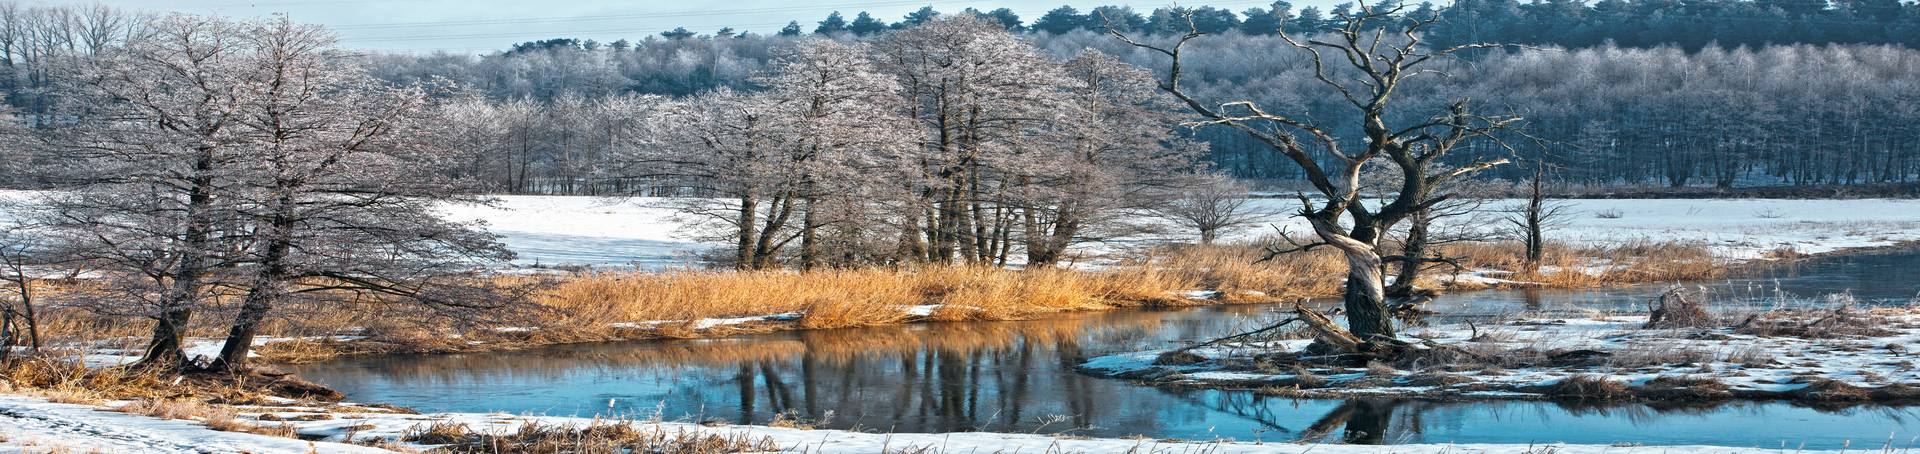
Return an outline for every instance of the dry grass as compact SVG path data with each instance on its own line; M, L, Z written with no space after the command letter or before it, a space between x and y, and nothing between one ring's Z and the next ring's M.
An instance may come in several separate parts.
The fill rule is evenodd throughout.
M1838 297L1825 308L1811 309L1776 310L1751 314L1733 325L1734 332L1766 337L1788 337L1808 339L1823 339L1857 337L1881 337L1893 334L1888 328L1895 323L1887 316L1908 313L1917 309L1911 308L1856 308L1849 297Z
M94 405L110 400L160 401L190 396L211 401L239 404L263 402L267 396L337 400L340 396L337 392L291 376L269 376L246 374L194 373L180 373L128 367L111 367L89 368L76 361L49 356L29 356L10 359L0 364L0 383L14 393L38 396L55 402Z
M1720 276L1724 271L1725 262L1717 257L1704 244L1675 242L1631 241L1619 245L1600 247L1573 247L1562 244L1548 243L1538 271L1527 272L1522 245L1510 242L1479 242L1450 244L1441 248L1449 257L1461 257L1464 265L1471 268L1513 271L1512 280L1528 282L1551 288L1587 288L1620 284L1698 280Z
M511 433L493 433L470 430L465 424L438 422L412 430L402 439L417 443L439 445L437 451L463 453L553 454L557 453L604 454L637 452L667 454L696 454L781 451L782 447L770 438L739 434L713 434L682 430L669 431L625 421L597 422L583 426L566 426L527 421Z
M210 403L194 398L156 398L136 401L116 408L121 412L166 419L199 421L210 429L218 431L250 433L254 434L292 438L296 437L294 426L285 423L265 426L242 420L231 406Z
M507 283L543 284L532 305L494 314L484 320L458 320L437 316L418 306L364 301L316 303L289 301L263 327L263 336L308 339L271 343L256 349L268 362L305 363L346 355L397 352L444 352L581 342L669 337L707 337L777 329L819 329L891 325L911 322L1032 319L1055 313L1128 307L1271 302L1338 295L1343 284L1344 260L1330 249L1285 255L1264 263L1253 263L1264 254L1259 243L1165 246L1101 270L1014 270L986 267L940 266L799 272L757 271L598 272L557 277L508 277ZM1620 283L1694 279L1715 275L1718 263L1704 247L1664 243L1636 243L1608 248L1549 247L1547 269L1578 270L1505 277L1547 287L1587 287ZM147 335L148 325L69 308L49 309L43 329L50 344L93 345L109 340L134 344ZM1509 243L1456 243L1441 249L1472 269L1521 270L1520 246ZM188 331L190 337L216 338L224 334L222 325L231 319L231 300L222 296L197 313ZM800 313L798 320L705 327L700 319L747 317L784 313ZM1479 285L1444 282L1444 272L1430 272L1422 286L1465 288ZM1215 290L1217 295L1207 301L1180 296L1187 290ZM86 297L82 283L47 290ZM908 315L910 306L938 305L928 317ZM324 338L345 335L362 336L365 340L338 343Z
M1535 391L1550 397L1572 400L1613 400L1625 398L1631 396L1625 384L1594 375L1574 375L1562 379L1553 384L1544 386Z
M470 427L466 424L448 421L434 421L428 424L411 428L402 436L402 440L415 443L433 445L441 445L459 443L474 435Z
M1165 248L1126 266L1159 270L1197 288L1211 289L1220 292L1222 301L1236 303L1253 303L1289 300L1301 297L1319 297L1339 294L1347 265L1340 255L1329 250L1319 250L1303 253L1282 255L1263 263L1254 263L1266 254L1259 244L1246 243L1224 245L1186 245Z
M1027 318L1050 313L1167 304L1178 300L1170 294L1192 286L1178 275L1141 268L1095 272L1050 269L1025 271L977 267L933 267L921 269L880 269L840 270L800 273L776 271L742 272L692 271L661 273L604 273L584 275L563 282L539 296L537 302L554 314L551 325L588 332L622 323L669 321L658 325L665 334L694 334L699 319L740 317L784 313L801 313L797 326L812 329L887 325L908 322L907 307L926 305L943 305L928 318L939 320L1001 320Z

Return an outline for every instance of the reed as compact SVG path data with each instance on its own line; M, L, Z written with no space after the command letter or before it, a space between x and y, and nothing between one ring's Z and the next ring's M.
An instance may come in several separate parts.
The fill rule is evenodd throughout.
M1347 265L1338 253L1326 248L1259 261L1265 254L1260 242L1218 245L1176 245L1150 249L1104 267L1092 269L1014 269L972 266L929 266L806 271L738 271L684 270L664 272L605 271L542 277L500 277L505 283L541 285L529 304L476 319L445 318L417 306L376 301L289 301L265 324L262 335L303 340L270 343L257 350L271 362L313 362L345 354L392 352L440 352L580 342L669 337L708 337L776 329L825 329L891 325L919 321L1026 320L1059 313L1117 308L1275 302L1339 295ZM1718 276L1724 263L1698 244L1634 242L1604 247L1550 246L1540 269L1528 273L1518 244L1510 242L1466 242L1439 246L1445 256L1458 258L1467 269L1497 275L1516 285L1571 288L1627 283L1687 280ZM48 308L41 324L47 344L101 348L137 348L150 326L125 317L101 315L74 306ZM219 339L235 302L218 298L196 314L189 336ZM1422 287L1449 289L1483 288L1486 282L1450 279L1444 270L1426 273ZM712 325L701 320L797 313L797 321ZM69 284L62 299L106 298L79 284ZM1214 290L1210 298L1185 297L1192 290ZM916 306L934 306L924 317L908 312ZM328 337L354 335L364 340L340 343Z
M1192 284L1177 274L1139 267L1113 271L1081 271L1050 269L1026 270L958 266L893 269L832 270L812 272L764 271L739 272L683 271L660 273L597 273L578 276L560 283L537 297L536 304L556 314L551 321L560 326L588 330L596 327L640 323L694 328L704 319L799 313L798 326L811 329L888 325L909 321L908 309L918 306L940 306L929 318L940 320L1002 320L1028 318L1042 314L1162 304L1177 300L1176 292Z

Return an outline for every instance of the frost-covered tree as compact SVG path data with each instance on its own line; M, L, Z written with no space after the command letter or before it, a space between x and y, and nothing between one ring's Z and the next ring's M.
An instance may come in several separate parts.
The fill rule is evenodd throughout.
M893 80L877 72L864 47L819 39L803 41L760 82L769 89L751 95L724 90L666 104L647 120L656 143L623 156L625 176L660 179L670 185L691 190L682 194L722 197L684 199L677 203L678 212L707 227L700 236L732 242L734 266L752 269L776 267L790 244L799 241L798 266L807 269L825 264L827 234L857 235L869 225L855 215L867 212L860 204L900 198L874 189L897 183L904 165L900 152L912 139L906 122L897 116L898 87Z
M785 151L787 161L799 172L790 193L800 209L798 266L807 270L826 263L827 242L846 244L871 234L876 225L861 219L862 209L845 209L875 202L897 202L903 198L889 186L913 175L903 171L910 164L906 154L916 137L898 104L900 85L877 70L866 45L851 45L825 40L801 41L791 56L776 64L774 72L762 81L781 113L776 119L781 141L775 146Z
M1169 198L1154 209L1154 213L1163 218L1191 229L1197 233L1200 244L1212 244L1223 235L1231 234L1258 224L1272 217L1274 214L1261 211L1250 196L1251 186L1244 182L1223 174L1212 172L1195 172L1184 176L1175 186Z
M1039 146L1016 146L1004 167L1014 193L1007 197L1019 208L1018 212L1028 265L1049 266L1059 262L1070 247L1088 241L1099 241L1133 233L1144 227L1142 212L1156 206L1161 194L1178 183L1180 169L1189 168L1205 149L1178 137L1175 130L1185 117L1173 98L1153 88L1152 73L1091 49L1063 65L1067 73L1070 104L1056 107L1056 111L1067 115L1045 133L1036 136Z
M875 44L882 67L899 81L907 111L921 130L918 153L924 178L912 180L921 203L903 222L902 255L913 261L991 263L1008 250L1011 213L1003 209L1007 173L1003 167L1017 164L1008 158L1046 142L1059 143L1049 127L1068 117L1073 106L1067 89L1075 83L1061 66L1039 55L1032 46L994 23L968 15L955 15L887 35Z
M222 287L214 285L238 260L244 234L237 226L238 213L231 192L239 183L237 164L249 139L239 120L263 81L255 77L266 56L243 38L246 24L224 19L176 15L154 22L144 35L92 57L71 59L60 68L70 102L61 109L72 120L52 124L40 134L47 151L71 161L64 179L78 183L49 194L36 212L37 220L75 244L74 249L101 263L121 296L98 309L156 320L152 338L143 355L142 364L173 368L185 364L180 342L192 314Z
M234 119L244 144L236 148L231 196L247 239L234 283L246 288L224 345L212 368L242 370L260 324L276 306L292 298L320 299L366 295L382 301L415 301L436 309L486 307L501 301L472 282L511 256L493 236L470 225L441 220L434 205L447 200L475 201L457 194L467 188L440 175L450 153L430 142L434 120L421 87L394 87L367 75L356 56L335 47L335 38L326 30L281 19L243 25L239 36L257 55L240 96L246 98Z
M297 25L285 19L254 21L175 15L153 23L147 34L93 56L73 59L63 67L72 103L62 106L64 120L37 130L38 146L61 161L59 180L74 183L49 192L26 213L71 255L95 264L115 296L91 301L94 310L157 320L141 363L159 367L189 367L180 343L188 322L218 296L239 302L228 345L214 365L240 369L260 323L278 302L289 298L375 294L388 301L414 300L432 307L468 306L491 300L466 293L465 278L507 254L488 234L438 219L433 205L466 189L446 179L451 161L438 145L424 90L392 86L367 74L358 56L335 48L332 36L318 27Z

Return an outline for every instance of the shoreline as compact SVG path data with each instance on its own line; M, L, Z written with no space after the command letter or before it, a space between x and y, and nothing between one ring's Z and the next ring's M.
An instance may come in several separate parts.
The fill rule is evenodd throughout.
M737 437L771 435L780 446L817 448L843 442L845 449L827 449L822 452L871 452L875 441L893 450L896 441L948 448L948 452L967 452L953 449L955 436L968 441L964 448L1057 450L1076 453L1066 446L1087 446L1078 452L1108 452L1114 450L1143 449L1147 452L1205 452L1290 453L1313 452L1354 453L1389 452L1476 452L1492 454L1520 454L1536 452L1542 446L1553 446L1558 453L1619 452L1619 445L1418 444L1412 445L1371 445L1266 443L1129 439L972 432L945 434L875 434L834 430L810 430L798 427L743 426L710 426L689 422L668 423L642 422L681 436L692 433ZM386 448L419 449L425 445L400 441L436 422L460 422L479 429L504 433L532 423L555 430L567 426L592 426L597 418L510 416L498 414L448 413L403 416L408 410L335 403L297 402L274 399L266 405L227 405L246 426L289 431L294 435L317 443L336 443L350 435ZM1647 402L1629 399L1559 399L1544 395L1466 396L1400 395L1362 392L1344 393L1306 390L1301 392L1264 392L1276 397L1307 398L1411 398L1417 400L1467 401L1506 400L1543 400L1573 404L1601 404ZM808 329L794 321L758 319L712 326L726 336L756 332ZM198 431L189 431L192 437L213 437L224 443L242 443L251 437L269 436L215 431L206 421L187 417ZM1795 263L1866 253L1896 253L1909 245L1854 249L1791 259ZM1790 400L1795 406L1880 406L1870 395L1867 399ZM1710 446L1659 447L1668 452L1773 452L1777 450ZM1721 405L1749 399L1721 400L1669 397L1660 401L1689 405ZM135 423L115 422L114 426L160 424L180 425L181 421L167 421L129 414ZM32 417L52 402L22 406L30 412L0 413L0 418ZM519 345L476 345L489 350L513 350L554 344ZM1272 382L1238 388L1260 393L1274 389ZM13 402L18 391L0 392L0 408ZM1168 382L1145 385L1176 387L1219 387ZM80 406L91 411L127 405L116 402L106 405ZM361 445L340 445L340 452L355 452ZM327 408L344 405L352 410L341 413ZM908 323L938 322L923 316ZM254 447L252 452L276 452ZM1769 260L1756 264L1786 262Z
M356 336L344 335L325 336L319 339L284 338L261 346L294 347L302 357L292 359L274 356L272 348L262 353L262 365L297 365L354 357L389 355L423 355L506 352L551 346L617 342L639 342L686 339L723 339L735 336L778 332L955 322L994 321L1017 321L1043 319L1052 314L1095 312L1129 309L1281 304L1289 300L1269 297L1265 294L1237 295L1215 290L1191 290L1183 292L1169 292L1163 302L1141 302L1137 304L1063 310L1001 318L943 318L934 313L942 308L934 306L899 306L905 316L895 323L825 327L808 327L799 322L800 313L781 313L720 318L615 323L609 331L614 336L532 341L516 341L514 337L533 338L540 329L532 327L496 328L492 335L502 335L502 339L445 344L425 349L394 345L392 349L367 348ZM1909 240L1881 246L1852 247L1796 256L1739 260L1723 266L1727 274L1751 272L1771 267L1839 259L1852 256L1920 251L1920 240ZM1521 281L1474 281L1468 287L1446 293L1466 293L1523 289L1565 290L1617 288L1653 285L1679 285L1728 277L1724 275L1714 278L1670 281L1624 282L1590 286L1563 286ZM333 353L316 356L302 347L278 344L286 341L320 343L322 349ZM702 326L693 330L672 330L684 325ZM1338 297L1337 293L1310 297L1316 299ZM1199 293L1210 296L1196 298ZM1254 299L1235 300L1250 296Z
M932 453L1015 452L1099 453L1122 452L1165 454L1198 452L1260 454L1458 453L1462 454L1613 453L1647 450L1679 454L1702 453L1751 454L1782 452L1780 448L1703 445L1674 445L1527 443L1426 443L1369 445L1277 440L1188 440L1144 438L1109 438L992 432L892 433L821 429L799 426L709 424L638 419L530 416L469 413L410 414L366 408L338 409L319 408L292 401L236 407L236 419L264 425L278 424L294 438L213 430L202 418L162 419L114 411L114 405L82 405L53 403L37 398L0 394L0 421L12 421L10 428L0 428L0 453L15 445L29 451L142 449L148 452L196 452L200 449L216 448L260 454L413 452L476 443L522 440L520 434L572 435L622 432L712 447L715 443L817 453L925 452ZM1889 453L1903 448L1887 440L1862 440L1855 452L1885 443ZM1847 452L1843 450L1793 450L1806 453Z
M1138 351L1089 358L1076 366L1077 373L1159 387L1248 391L1263 395L1316 399L1368 397L1444 400L1542 400L1558 402L1679 402L1786 401L1809 404L1872 403L1893 406L1920 404L1920 372L1914 367L1920 350L1920 306L1856 308L1842 301L1829 308L1776 309L1709 315L1682 325L1660 326L1648 316L1596 313L1584 318L1524 314L1483 324L1449 324L1409 328L1400 339L1416 346L1414 352L1394 362L1315 352L1310 333L1289 333L1275 338L1212 345L1198 348Z

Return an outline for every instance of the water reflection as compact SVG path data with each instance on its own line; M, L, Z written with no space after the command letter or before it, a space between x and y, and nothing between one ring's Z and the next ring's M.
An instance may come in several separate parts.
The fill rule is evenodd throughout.
M1778 403L1744 403L1708 408L1636 405L1598 407L1537 402L1440 402L1367 399L1342 401L1285 399L1244 392L1157 389L1073 373L1073 366L1090 356L1151 348L1250 329L1278 316L1279 306L1235 306L1172 310L1113 311L1022 322L957 323L778 333L712 340L571 345L508 353L362 358L302 367L300 374L338 388L355 400L393 403L430 411L509 412L560 415L609 415L764 424L783 414L833 428L899 432L998 431L1193 439L1286 440L1357 443L1456 442L1710 444L1765 447L1794 446L1837 448L1847 441L1885 440L1889 433L1907 439L1918 431L1911 408L1813 409ZM1516 291L1453 295L1436 302L1444 312L1494 314L1533 310L1570 310L1597 305L1636 305L1657 288L1592 291ZM1808 295L1853 281L1820 273L1912 273L1920 253L1897 260L1867 260L1785 276L1762 277ZM1870 295L1894 295L1914 291L1883 285L1870 290Z

